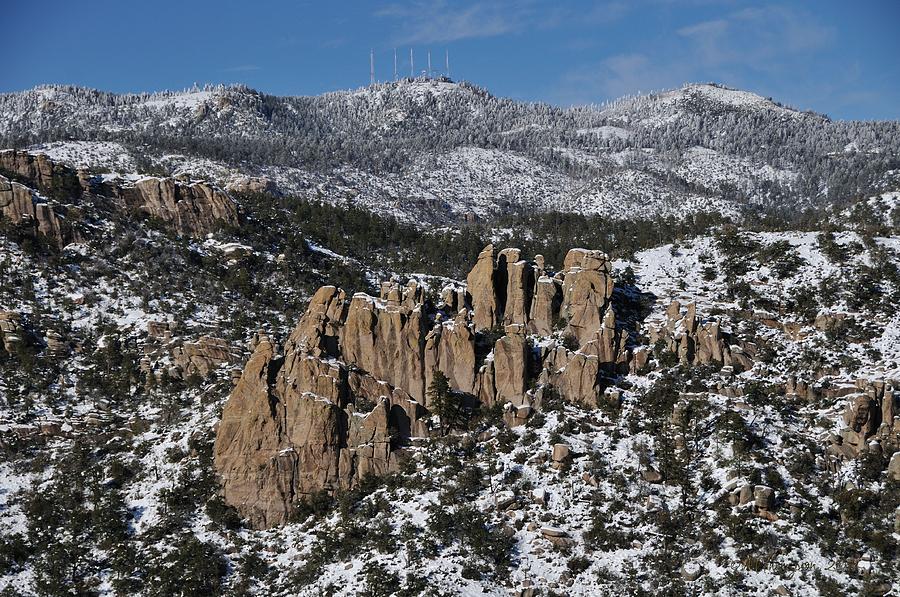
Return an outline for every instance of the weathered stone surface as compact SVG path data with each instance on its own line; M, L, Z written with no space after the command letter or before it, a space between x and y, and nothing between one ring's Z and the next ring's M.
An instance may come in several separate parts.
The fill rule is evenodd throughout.
M582 249L571 249L564 260L564 276L562 294L561 315L568 320L568 328L578 341L580 345L587 341L601 326L603 316L613 291L614 282L610 274L610 268L606 255L601 252Z
M545 526L541 528L541 534L547 537L567 537L568 533L564 530L557 527Z
M63 199L74 199L81 195L81 186L75 171L60 164L55 163L45 154L33 154L22 151L6 150L0 152L0 169L14 175L45 194Z
M705 571L704 567L695 562L688 562L681 566L681 574L683 579L687 582L693 582L702 576Z
M562 286L559 280L544 275L537 277L528 327L529 332L544 336L550 335L558 318L562 300Z
M316 356L337 356L339 352L340 329L346 317L346 310L347 306L344 291L332 286L323 286L317 290L311 299L307 309L290 336L289 342L297 346L297 350Z
M521 260L506 264L507 276L506 299L504 314L504 324L525 324L529 321L535 284L534 275L534 267L529 261Z
M867 439L875 434L881 422L881 410L876 399L867 394L859 394L854 398L852 398L843 416L844 421L848 428L844 430L843 438L845 443L857 451L863 447Z
M267 177L263 176L259 177L249 176L238 176L229 181L226 186L226 190L238 193L257 193L276 194L278 191L275 183Z
M146 177L132 184L120 180L99 185L86 171L78 171L50 160L46 155L15 151L1 151L0 156L0 170L14 175L45 195L63 202L76 201L85 193L98 192L98 186L127 209L144 212L169 224L180 235L201 236L224 224L234 226L238 224L237 206L228 193L205 182L186 182L170 178ZM18 211L24 214L30 211L41 232L53 239L62 238L62 244L80 239L68 237L73 233L67 229L61 231L60 216L48 203L36 201L33 208ZM0 182L0 207L4 204L4 184ZM4 209L4 215L18 222ZM0 177L0 181L9 182L6 178ZM20 208L25 203L20 199Z
M652 483L658 483L662 482L663 478L660 472L653 468L649 468L641 472L643 480Z
M898 452L894 452L890 459L887 469L887 475L889 479L896 481L900 481L900 451L896 451Z
M564 462L571 459L571 451L568 445L559 443L553 445L551 459L555 462Z
M570 353L566 352L568 359L563 368L552 377L561 397L570 402L579 404L591 408L597 408L600 391L599 387L600 361L596 355L591 355L580 352ZM564 347L559 350L565 351Z
M282 358L277 358L275 348L267 339L261 339L226 405L218 428L214 453L214 465L221 479L224 498L255 526L264 527L286 523L294 506L305 496L318 491L330 491L351 487L367 474L385 474L395 460L394 442L421 429L424 412L405 393L394 391L387 385L359 372L348 374L347 368L297 350L298 344L293 344ZM368 400L383 389L390 395L377 398L374 410L366 414L356 413L352 407L353 391L367 394Z
M424 368L424 350L426 333L423 326L421 309L407 311L400 307L390 307L380 308L375 299L363 294L357 294L351 299L344 325L341 329L340 352L346 362L357 366L377 378L404 389L415 399L424 403L425 393Z
M4 350L8 353L15 354L24 341L24 330L22 324L22 318L19 313L10 311L0 311L0 341Z
M473 320L476 331L494 327L498 322L499 313L496 293L494 283L495 254L493 245L487 245L479 255L476 263L467 276L467 289L473 310Z
M675 353L682 364L689 365L701 365L718 364L724 367L731 367L734 373L753 368L752 356L740 346L730 344L731 338L722 332L718 321L713 319L703 320L697 316L695 303L688 304L685 312L681 313L681 303L675 299L667 308L665 321L659 326L650 328L650 341L654 344L660 340L664 342L668 351Z
M320 287L284 345L283 357L264 334L254 337L253 353L226 405L216 441L215 463L222 480L224 497L257 527L283 523L299 500L313 492L352 487L364 474L383 474L396 464L406 439L430 435L427 388L435 370L446 374L454 390L473 395L484 404L505 403L503 418L511 427L525 422L553 384L565 399L596 407L602 374L627 371L626 337L616 326L615 312L608 306L613 284L604 254L579 249L567 257L567 273L558 279L543 276L543 260L523 261L517 249L503 249L496 258L490 245L481 254L468 279L467 295L446 286L439 309L426 301L425 290L415 279L404 285L396 278L382 284L378 299L361 293L350 298L333 286ZM550 342L533 351L524 333L530 329L550 329L563 303L563 289L569 291L568 309L583 337L582 349L574 352ZM183 345L175 360L185 372L209 370L228 357L227 347L207 338L203 346ZM503 320L511 321L476 374L476 330L496 327ZM538 358L542 368L533 392L527 388ZM553 466L561 466L567 457L554 454ZM452 321L446 318L454 304L458 308Z
M173 359L177 365L181 367L185 377L195 375L204 378L208 377L212 370L224 364L234 364L240 361L240 355L235 352L225 340L207 336L201 336L196 342L187 342L173 350Z
M48 354L57 357L65 355L69 352L69 345L63 336L57 332L52 330L49 330L45 333L44 340Z
M757 509L764 510L771 510L774 508L775 498L775 493L773 489L769 487L760 485L761 486L754 486L753 493L754 504Z
M430 387L433 371L437 369L443 372L448 378L451 388L471 395L475 389L475 336L468 323L468 312L462 309L454 320L436 325L426 336L424 352L425 356L425 388Z
M496 390L495 401L510 402L517 406L522 405L527 387L529 357L528 352L529 348L524 336L517 334L508 334L497 340L494 349L494 381Z
M71 234L64 233L62 217L56 213L52 206L43 199L38 197L32 190L25 186L9 180L0 174L0 215L11 222L32 227L35 233L40 233L56 246L60 248L72 239Z
M206 183L186 183L170 178L147 177L136 182L131 186L124 186L119 189L120 196L128 208L142 211L172 225L176 233L188 236L202 236L223 224L236 226L238 222L237 206L227 193Z

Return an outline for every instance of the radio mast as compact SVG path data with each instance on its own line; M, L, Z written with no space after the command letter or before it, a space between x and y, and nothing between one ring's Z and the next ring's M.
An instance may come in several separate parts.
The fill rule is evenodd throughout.
M398 77L397 64L397 51L395 47L394 50L394 81L396 81Z
M375 81L375 77L374 54L374 48L370 52L370 84L374 85Z
M431 54L430 50L428 50L427 55L427 70L426 77L430 78L431 76L432 69L431 64Z
M451 78L450 72L449 57L449 53L448 49L445 49L445 65L446 75L448 79Z
M410 48L410 78L414 78L415 77L414 68L414 61L413 48Z

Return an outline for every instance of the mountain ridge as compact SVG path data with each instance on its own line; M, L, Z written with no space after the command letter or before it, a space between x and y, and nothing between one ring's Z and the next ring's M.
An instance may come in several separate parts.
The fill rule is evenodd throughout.
M617 100L606 105L564 108L497 97L477 86L436 79L411 79L313 96L277 97L242 86L216 86L147 94L116 94L71 86L47 86L0 96L0 145L47 152L72 142L113 143L122 147L85 165L123 173L182 173L227 185L237 177L268 178L277 192L320 197L334 204L352 203L381 214L424 225L459 223L473 217L490 220L509 211L530 210L604 214L617 219L717 211L734 214L773 209L784 211L846 203L879 188L887 172L900 167L900 123L892 121L831 121L827 116L794 110L756 94L712 84L691 84L675 90ZM126 164L129 154L139 155L138 163Z

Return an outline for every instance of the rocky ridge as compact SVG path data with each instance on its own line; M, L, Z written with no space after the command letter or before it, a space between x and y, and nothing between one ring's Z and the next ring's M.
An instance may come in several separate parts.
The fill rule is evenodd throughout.
M0 213L15 224L25 225L48 239L59 248L69 243L83 241L83 233L78 224L79 205L85 196L98 196L107 199L113 208L156 218L180 235L201 237L222 225L238 226L238 206L227 192L204 182L187 182L171 178L141 177L135 180L107 179L84 169L74 169L55 162L41 154L8 150L0 152Z

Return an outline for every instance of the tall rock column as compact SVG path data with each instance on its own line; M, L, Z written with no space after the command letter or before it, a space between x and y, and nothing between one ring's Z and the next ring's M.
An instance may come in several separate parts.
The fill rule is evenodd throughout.
M535 284L535 268L531 262L524 260L519 260L507 265L507 276L506 303L504 313L504 321L505 325L527 324L530 318L531 308Z
M473 311L473 320L476 331L493 328L498 322L498 304L494 281L495 257L493 245L489 245L480 252L476 263L467 276L467 292L470 298Z
M613 291L614 282L611 275L609 262L605 254L597 250L573 249L568 252L564 262L563 296L560 314L568 319L568 328L580 345L587 341L601 326L603 316Z
M494 350L493 368L494 372L494 384L496 389L495 400L501 402L511 402L517 407L524 403L527 387L528 371L530 359L529 348L524 336L516 326L508 326L509 333L497 340Z

